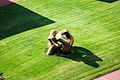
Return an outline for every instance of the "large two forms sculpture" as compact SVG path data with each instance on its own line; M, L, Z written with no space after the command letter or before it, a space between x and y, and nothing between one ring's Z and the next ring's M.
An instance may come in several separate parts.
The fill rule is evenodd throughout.
M48 49L47 53L48 55L52 55L56 52L63 54L69 54L70 52L70 50L73 44L74 40L73 36L70 34L68 30L64 29L65 30L53 30L51 31L49 36L48 39L49 40L48 45Z

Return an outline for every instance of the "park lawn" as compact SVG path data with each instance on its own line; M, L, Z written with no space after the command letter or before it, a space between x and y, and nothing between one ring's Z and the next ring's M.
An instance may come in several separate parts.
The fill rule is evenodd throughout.
M0 71L7 80L89 80L101 75L112 71L120 68L120 1L118 1L111 3L95 0L70 0L72 1L66 0L18 0L17 2L0 8ZM73 49L74 54L69 57L53 56L46 56L47 46L47 42L48 42L47 38L51 30L58 29L63 30L61 29L67 28L74 37L75 41L73 45L79 48ZM80 51L84 51L83 53Z

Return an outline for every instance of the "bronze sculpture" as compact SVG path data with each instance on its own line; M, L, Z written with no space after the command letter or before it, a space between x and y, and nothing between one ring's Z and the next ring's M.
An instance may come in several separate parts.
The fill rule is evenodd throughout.
M48 45L48 49L47 54L50 55L54 54L55 51L59 51L57 52L64 54L69 54L70 52L70 50L73 44L74 40L73 36L71 35L67 29L63 29L65 30L53 30L51 31L49 36L48 39L49 40Z

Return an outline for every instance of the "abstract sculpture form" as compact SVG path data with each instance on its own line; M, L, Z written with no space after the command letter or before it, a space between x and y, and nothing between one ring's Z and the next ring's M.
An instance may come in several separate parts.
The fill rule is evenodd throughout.
M50 55L54 54L56 52L63 54L69 54L70 52L70 50L72 46L74 41L73 37L69 32L69 31L65 29L63 30L53 30L51 31L49 36L48 39L49 40L48 45L48 49L47 54Z

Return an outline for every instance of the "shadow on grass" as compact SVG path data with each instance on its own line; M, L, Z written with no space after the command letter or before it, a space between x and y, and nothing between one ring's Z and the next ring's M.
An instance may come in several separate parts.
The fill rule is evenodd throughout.
M101 1L109 3L112 3L117 1L119 0L99 0L97 1Z
M4 76L3 78L3 73L0 73L0 80L5 80Z
M90 51L82 47L80 47L74 46L72 49L72 53L69 55L57 55L65 58L71 59L75 61L80 62L81 61L90 66L97 68L99 67L99 64L95 61L104 61L102 59L95 55Z
M51 20L36 13L30 10L29 10L26 8L22 6L15 3L12 3L6 6L0 7L0 40L13 35L26 31L32 29L44 26L50 24L55 22Z

